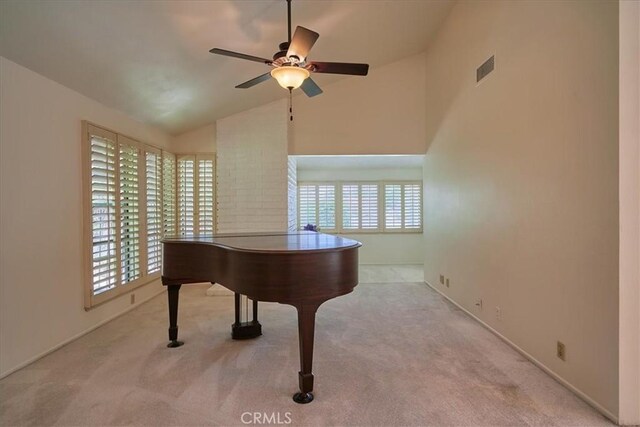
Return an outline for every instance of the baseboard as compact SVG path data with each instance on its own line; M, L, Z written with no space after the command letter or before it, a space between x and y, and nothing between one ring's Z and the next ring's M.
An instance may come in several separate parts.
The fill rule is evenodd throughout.
M103 320L87 329L69 338L47 350L35 356L7 371L0 374L0 379L2 379L42 358L49 354L74 341L113 320L144 304L165 291L164 286L156 293L154 293L137 304L128 307L123 311L108 318Z
M362 262L358 264L360 265L358 266L422 266L425 264L418 262L405 262L391 263L387 262L381 263Z
M566 380L554 371L548 367L496 330L452 299L447 295L426 281L424 283L446 299L495 335L538 367L554 379L579 397L607 418L617 424L619 424L618 417L613 414L588 395Z

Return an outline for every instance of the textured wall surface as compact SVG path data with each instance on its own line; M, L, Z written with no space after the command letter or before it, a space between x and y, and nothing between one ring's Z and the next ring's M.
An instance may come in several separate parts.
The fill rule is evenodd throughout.
M293 231L297 229L297 176L296 159L290 156L288 159L288 230Z
M229 232L278 231L288 230L288 128L287 105L286 101L279 101L264 106L243 112L217 121L217 186L218 190L217 203L217 231L221 233Z

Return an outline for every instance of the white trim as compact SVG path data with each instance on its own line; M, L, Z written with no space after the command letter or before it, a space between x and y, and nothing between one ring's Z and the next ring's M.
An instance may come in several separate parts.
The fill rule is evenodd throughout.
M101 321L100 322L52 347L5 372L0 373L0 380L23 368L31 364L66 345L76 340L98 328L138 307L148 302L165 291L165 287L163 285L159 292L153 294L137 304L131 305L121 312Z
M425 280L424 283L479 323L511 347L525 357L535 365L572 392L614 423L618 424L618 418L588 395L566 380L550 368L545 365L499 332L477 317L455 301Z
M398 266L396 265L408 266L410 265L422 267L424 265L418 262L395 262L391 263L385 262L365 262L357 264L360 266Z

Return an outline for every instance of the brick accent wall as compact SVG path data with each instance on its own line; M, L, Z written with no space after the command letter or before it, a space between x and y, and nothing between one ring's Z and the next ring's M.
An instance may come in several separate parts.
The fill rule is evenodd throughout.
M291 231L295 231L297 227L297 170L296 159L293 157L289 157L288 160L288 229Z
M290 227L289 196L288 128L287 103L283 100L240 113L217 121L217 232L222 233L234 232L285 231Z

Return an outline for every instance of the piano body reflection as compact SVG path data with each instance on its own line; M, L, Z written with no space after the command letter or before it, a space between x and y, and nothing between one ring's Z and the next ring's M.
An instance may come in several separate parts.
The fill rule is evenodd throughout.
M296 307L298 315L299 343L300 352L299 391L292 398L299 403L307 403L313 400L313 382L312 365L314 338L315 316L318 307L327 300L350 293L358 282L358 248L362 245L357 241L320 233L300 231L302 232L225 234L168 238L163 239L162 283L168 288L169 324L169 347L178 347L183 344L178 338L178 327L177 323L179 291L182 284L207 282L218 283L236 293L236 324L238 320L238 294L245 295L254 301L254 320L256 320L257 301L278 302Z

